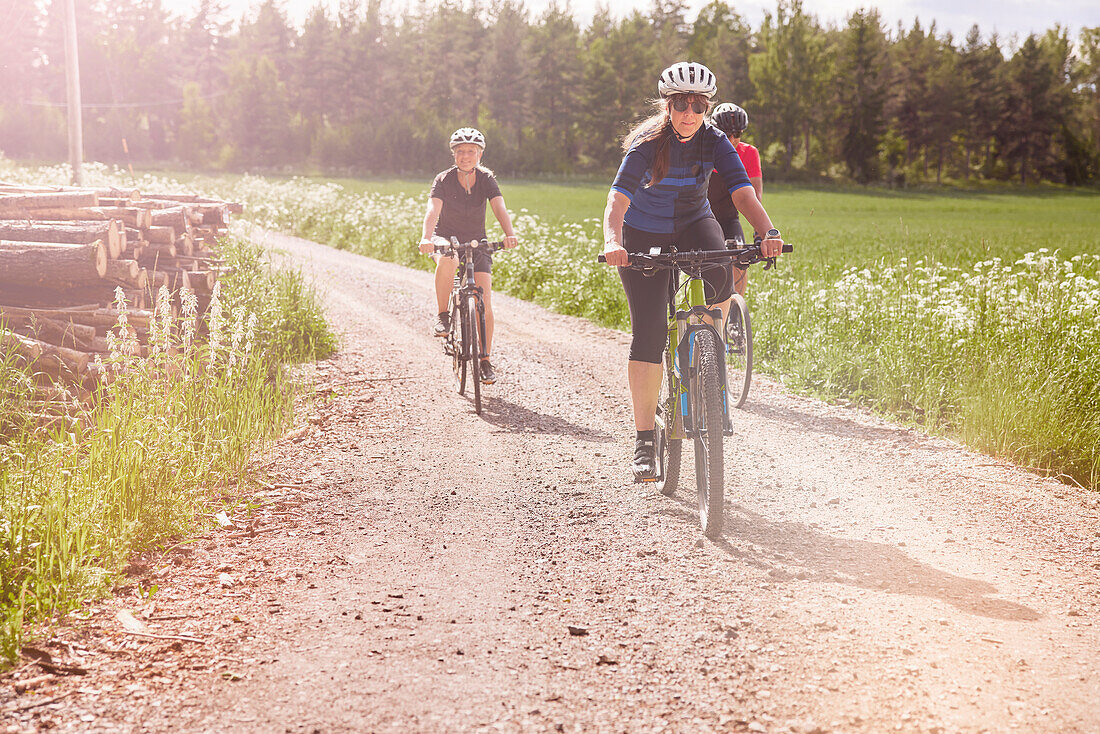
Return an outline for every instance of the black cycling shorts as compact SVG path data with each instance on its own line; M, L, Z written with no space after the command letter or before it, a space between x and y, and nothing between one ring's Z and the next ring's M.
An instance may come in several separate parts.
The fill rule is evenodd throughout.
M625 292L631 317L632 338L629 360L660 364L667 340L670 270L655 270L650 274L628 268L618 268ZM659 234L641 231L627 225L623 226L623 246L630 253L648 253L652 247L659 247L666 253L673 244L680 251L725 250L722 228L712 216L695 223L682 232L675 234ZM722 303L732 294L732 280L730 266L723 264L703 270L704 288L708 304Z

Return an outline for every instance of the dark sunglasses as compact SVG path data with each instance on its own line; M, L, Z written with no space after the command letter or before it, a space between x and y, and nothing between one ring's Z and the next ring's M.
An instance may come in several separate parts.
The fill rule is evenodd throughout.
M671 104L674 109L679 112L684 112L688 109L689 105L695 114L704 114L708 108L708 104L697 97L692 99L690 104L686 95L676 95L671 98Z

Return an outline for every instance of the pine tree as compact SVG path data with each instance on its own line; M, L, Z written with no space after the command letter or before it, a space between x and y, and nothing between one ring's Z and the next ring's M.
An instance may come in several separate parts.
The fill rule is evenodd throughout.
M684 58L690 33L690 26L686 21L687 2L683 0L652 0L649 14L655 33L657 46L666 62L666 66L678 61L697 60Z
M978 153L984 157L983 173L987 177L992 175L995 151L994 142L1004 102L1004 91L1002 68L1004 61L994 35L986 44L982 42L980 30L975 24L968 33L965 44L960 52L956 84L961 94L961 132L964 150L963 174L967 179L973 167L971 161L973 154Z
M954 46L952 37L948 33L936 46L934 62L928 73L928 102L931 106L924 132L929 142L928 147L935 151L936 163L936 182L941 184L945 158L963 138L963 116L965 112L965 91L960 79L960 62L958 53Z
M935 114L933 96L929 91L930 77L936 65L938 50L934 24L927 34L917 18L908 33L900 32L898 39L891 48L893 76L892 93L888 106L888 115L897 131L905 141L905 166L910 166L918 155L922 157L925 170L927 166L926 148L932 141L928 124L931 118Z
M1096 149L1100 149L1100 26L1081 29L1079 39L1080 56L1079 85L1079 94L1085 99L1087 125L1090 130L1092 143Z
M575 140L575 125L578 115L577 92L583 72L579 29L569 12L552 3L531 27L528 40L527 54L531 64L530 87L533 104L532 116L540 121L539 139L542 145L542 170L569 171L576 159Z
M336 25L328 16L323 6L317 5L307 19L292 53L293 62L292 83L289 88L293 110L305 120L311 131L311 137L333 116L339 81L336 77L337 35Z
M859 10L849 16L846 27L840 37L834 80L836 92L836 118L830 126L839 142L839 152L853 178L864 184L877 176L877 151L886 128L885 107L889 75L888 42L877 10Z
M176 155L182 160L198 167L211 163L215 154L216 134L213 111L210 105L202 96L200 85L196 82L189 82L183 86L183 104L180 110L175 142Z
M1064 127L1069 107L1069 92L1066 66L1069 55L1064 33L1051 31L1042 41L1033 34L1028 37L1006 67L1008 94L1003 118L1004 156L1018 170L1021 184L1026 184L1034 174L1051 174L1056 150L1053 143Z
M486 100L489 117L500 127L505 139L499 140L504 156L494 153L493 159L498 168L503 160L510 160L513 171L518 169L519 160L517 156L523 145L524 138L523 129L528 119L530 96L529 78L531 64L527 58L529 25L526 11L521 3L514 0L499 0L490 13L494 21L490 22L485 62Z
M808 167L811 157L810 143L812 130L822 121L824 111L819 102L820 91L823 86L828 60L823 36L815 19L804 14L800 0L780 0L775 15L766 14L759 36L763 51L750 58L750 77L756 91L755 101L762 122L755 127L768 130L785 148L783 167L786 172L791 170L795 153L800 147Z

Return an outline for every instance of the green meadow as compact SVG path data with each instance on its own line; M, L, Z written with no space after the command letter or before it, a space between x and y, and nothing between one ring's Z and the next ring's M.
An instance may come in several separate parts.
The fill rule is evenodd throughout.
M781 184L765 185L764 206L787 240L799 245L797 258L791 259L791 267L841 268L887 259L931 257L946 265L963 265L993 256L1016 258L1041 247L1059 250L1065 255L1100 252L1100 193L1093 190L1038 189L1022 193L994 190L922 191L817 189ZM514 212L525 209L551 224L601 218L611 180L556 183L502 179L500 184L509 209ZM343 186L349 194L425 197L430 181L398 180L326 179Z

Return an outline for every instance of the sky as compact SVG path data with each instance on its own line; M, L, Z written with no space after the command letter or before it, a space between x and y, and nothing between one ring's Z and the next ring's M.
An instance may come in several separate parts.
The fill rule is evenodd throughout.
M1100 27L1100 0L1047 0L1043 3L1032 0L879 0L875 5L888 28L895 28L900 20L907 29L917 17L925 28L935 19L939 31L950 31L961 41L975 22L986 37L995 30L1005 42L1015 34L1021 42L1030 32L1042 33L1059 23L1068 29L1073 39L1081 27ZM842 24L849 13L869 3L859 0L803 0L804 11L817 16L822 24ZM776 0L726 0L755 29L759 28L766 11L774 11ZM292 23L300 24L311 8L321 3L335 12L340 0L280 0ZM650 7L652 0L601 0L619 17L638 9L644 11ZM597 6L596 0L573 0L569 3L575 17L584 25L590 20ZM233 19L257 7L258 0L224 0ZM164 0L165 6L176 13L189 13L196 5L195 0ZM525 0L533 15L545 9L553 0ZM688 19L692 20L707 0L688 0ZM405 4L404 0L387 0L383 6L387 13L396 14Z

